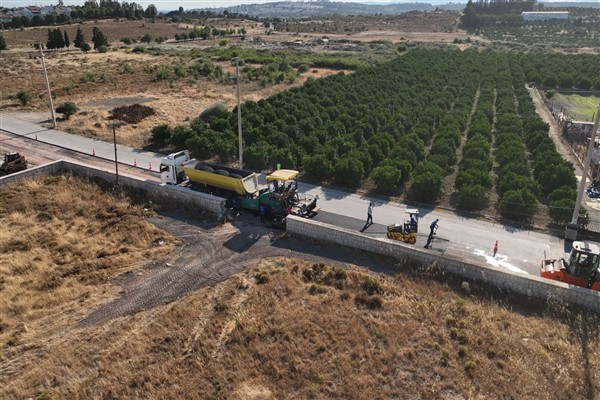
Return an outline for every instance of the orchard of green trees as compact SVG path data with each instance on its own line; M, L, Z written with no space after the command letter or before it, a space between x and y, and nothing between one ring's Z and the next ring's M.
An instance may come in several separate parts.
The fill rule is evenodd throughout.
M516 54L488 51L415 49L389 62L359 70L352 74L341 73L321 79L308 79L305 85L256 102L243 102L242 111L245 167L256 170L273 168L277 163L286 168L300 169L314 182L330 182L353 189L369 176L381 192L389 193L404 187L412 200L430 203L438 201L444 192L455 192L459 209L478 210L487 207L494 192L499 214L512 219L527 219L537 212L540 201L549 205L551 215L557 222L567 220L574 206L576 181L573 166L561 158L548 134L548 127L536 113L525 84L534 72L547 76L566 73L560 67L561 57L544 58L536 54ZM222 106L208 109L188 126L160 126L153 130L152 137L155 144L188 149L198 158L218 157L224 162L233 160L237 154L237 109L227 110ZM575 67L569 73L584 73L585 55L579 70L577 56L571 56ZM454 187L444 187L444 178L456 171Z

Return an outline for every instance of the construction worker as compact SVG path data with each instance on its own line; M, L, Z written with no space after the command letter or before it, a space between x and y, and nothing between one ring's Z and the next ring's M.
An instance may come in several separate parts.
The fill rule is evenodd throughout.
M498 241L496 241L493 249L493 256L495 259L498 249Z
M368 210L367 215L367 219L366 224L373 224L372 211L373 213L373 203L371 202L369 202Z
M426 246L425 244L424 248L429 248L434 238L434 234L433 230L432 230L429 235L427 241Z
M435 219L430 225L430 236L434 235L436 230L437 230L439 219Z

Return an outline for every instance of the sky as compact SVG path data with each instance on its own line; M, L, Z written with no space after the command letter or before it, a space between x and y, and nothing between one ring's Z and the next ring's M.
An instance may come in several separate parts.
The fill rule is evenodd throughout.
M176 10L181 6L185 9L216 7L225 7L243 4L262 4L281 0L128 0L129 3L134 2L146 8L149 4L154 4L158 10ZM49 5L56 5L59 0L0 0L0 6L9 8L36 5L40 6ZM441 1L419 0L343 0L349 2L376 4L417 2L430 3L438 3ZM64 0L64 5L83 5L86 0ZM467 0L452 0L457 3L466 3ZM452 2L450 0L443 2Z

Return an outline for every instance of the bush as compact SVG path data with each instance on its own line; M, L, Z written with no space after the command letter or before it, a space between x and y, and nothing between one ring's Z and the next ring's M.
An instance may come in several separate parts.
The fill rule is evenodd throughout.
M221 103L216 104L212 105L207 108L200 114L199 118L204 122L209 123L212 118L226 118L230 115L225 105Z
M100 53L107 53L108 51L108 46L104 45L103 45L99 47L98 46L97 51Z
M74 115L78 110L77 106L72 102L65 102L60 105L56 108L56 112L61 113L64 115L64 119L66 120L70 118L70 116Z
M147 48L144 46L135 46L132 50L133 53L145 53L147 52Z
M516 220L523 220L528 219L537 212L538 204L535 195L530 191L526 189L519 189L517 190L510 190L504 193L501 198L498 206L498 210L502 216Z
M151 133L150 142L155 145L162 146L170 142L172 135L172 130L170 126L166 124L162 124L152 128Z
M387 194L393 191L398 185L401 181L402 175L400 170L396 169L391 166L384 166L375 168L371 173L370 176L376 183L378 189Z
M369 296L363 293L360 293L355 296L355 303L358 305L362 305L370 309L382 308L383 304L383 300L382 297L377 295L373 296Z
M443 182L443 170L435 164L428 162L423 164L415 174L415 177L411 189L416 199L416 200L428 203L432 203L436 201L438 197L442 194Z
M304 167L305 172L313 179L320 182L327 180L331 176L332 168L332 164L328 157L322 154L316 154L314 155L305 157L303 161Z
M85 42L81 44L80 49L85 53L89 52L91 50L91 46L87 43Z
M271 148L266 142L262 141L253 144L247 147L244 151L244 162L247 167L257 170L261 170L265 168L269 165Z
M128 37L125 37L121 39L121 42L125 44L126 45L130 45L134 42L133 39L132 39Z
M25 106L29 103L31 99L31 95L26 91L21 91L17 93L15 97L18 99L21 104L21 105Z
M572 217L575 204L575 200L567 198L561 198L557 200L550 201L549 206L549 214L552 219L557 223L564 223L570 221Z
M470 211L483 209L488 206L489 201L488 194L488 190L482 186L477 184L468 184L462 186L459 190L457 195L458 199L458 207L463 210Z
M368 278L364 281L363 286L363 288L367 294L371 295L378 294L382 294L384 291L382 285L378 280L372 278Z
M364 174L364 167L362 162L354 158L345 157L337 160L334 169L334 179L343 186L354 188L358 187Z

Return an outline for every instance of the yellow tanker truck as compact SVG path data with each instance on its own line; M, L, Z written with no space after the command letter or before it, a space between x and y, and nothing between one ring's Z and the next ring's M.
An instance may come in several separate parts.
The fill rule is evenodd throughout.
M298 194L298 171L285 169L276 171L266 177L267 186L263 188L259 187L257 176L254 172L230 167L219 164L204 162L190 158L188 150L168 155L162 159L160 167L161 181L167 184L187 186L193 189L221 197L226 198L231 205L237 202L241 208L260 214L268 224L284 226L286 216L290 214L306 217L311 217L315 215L317 210L317 198Z

